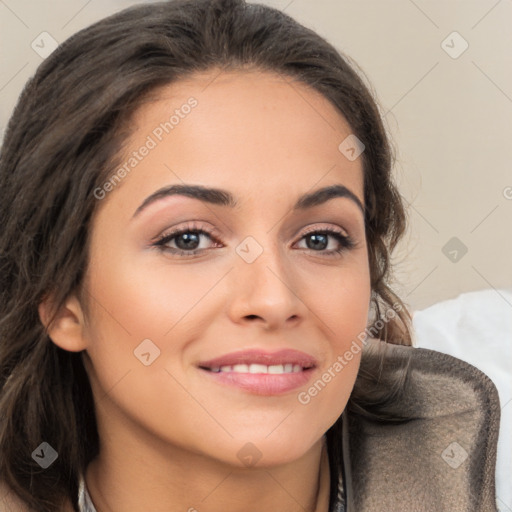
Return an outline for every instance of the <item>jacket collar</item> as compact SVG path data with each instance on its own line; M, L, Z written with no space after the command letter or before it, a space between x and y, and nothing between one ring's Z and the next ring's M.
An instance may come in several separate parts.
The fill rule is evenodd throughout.
M495 493L495 468L500 416L500 403L496 386L484 373L464 361L436 351L372 341L365 345L355 387L343 415L327 434L331 473L331 493L330 512L379 512L385 510L416 512L497 512Z

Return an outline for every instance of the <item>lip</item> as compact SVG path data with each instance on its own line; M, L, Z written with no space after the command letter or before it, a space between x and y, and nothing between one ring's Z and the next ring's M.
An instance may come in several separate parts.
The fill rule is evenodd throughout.
M268 396L285 394L305 385L310 379L316 368L310 368L301 372L282 374L275 374L222 372L218 373L202 369L200 371L208 378L220 384L232 387L236 387L252 394Z
M224 366L232 366L238 364L253 364L276 365L289 363L301 365L304 368L311 368L317 365L316 359L312 356L304 352L293 349L285 349L273 352L270 352L258 349L252 349L234 352L224 355L218 357L198 364L199 368L208 368Z
M208 378L219 384L231 387L235 387L252 394L268 396L284 394L305 385L311 378L316 369L317 362L314 357L306 353L292 349L286 349L275 352L270 352L254 349L230 353L198 364L200 371ZM296 364L303 366L302 371L298 372L278 374L258 373L223 372L213 372L208 368L224 366L233 366L237 364L250 364L277 365L289 363Z

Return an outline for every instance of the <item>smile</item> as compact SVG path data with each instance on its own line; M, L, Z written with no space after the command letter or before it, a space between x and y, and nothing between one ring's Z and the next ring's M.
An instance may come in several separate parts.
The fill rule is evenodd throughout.
M207 368L199 368L202 374L212 382L226 388L235 388L254 395L270 396L281 395L295 391L302 386L306 385L316 371L315 367L305 368L298 364L289 364L272 365L268 366L260 364L239 364L232 366L226 366Z
M220 372L224 373L228 372L239 373L262 374L285 374L301 372L305 369L299 364L288 363L286 364L268 365L258 364L239 364L231 366L230 365L220 366L215 366L209 369L210 371L218 373Z

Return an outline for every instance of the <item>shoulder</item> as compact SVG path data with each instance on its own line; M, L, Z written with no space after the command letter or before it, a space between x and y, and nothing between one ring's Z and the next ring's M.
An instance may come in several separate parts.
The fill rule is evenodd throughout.
M7 512L33 512L33 510L15 494L13 490L6 484L4 480L0 479L0 510Z
M346 437L353 498L358 511L396 509L396 502L402 503L401 510L427 510L424 505L428 503L438 510L495 510L495 472L500 415L500 403L496 387L486 375L475 367L455 357L429 349L391 344L373 339L365 348L359 390L359 408L348 411ZM467 490L467 482L471 482L471 494Z
M0 512L35 512L35 510L27 505L24 501L19 498L15 492L6 484L4 480L0 479ZM74 512L72 504L67 502L65 507L59 512Z

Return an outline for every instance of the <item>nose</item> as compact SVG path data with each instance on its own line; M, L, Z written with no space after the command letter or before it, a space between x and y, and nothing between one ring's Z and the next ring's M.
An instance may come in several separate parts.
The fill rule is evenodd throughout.
M242 243L238 248L235 267L230 274L230 291L228 307L229 314L233 322L238 323L258 322L267 330L272 330L294 325L304 318L308 310L303 297L306 291L300 281L300 277L293 269L283 250L276 244L260 244L250 237L246 244Z

